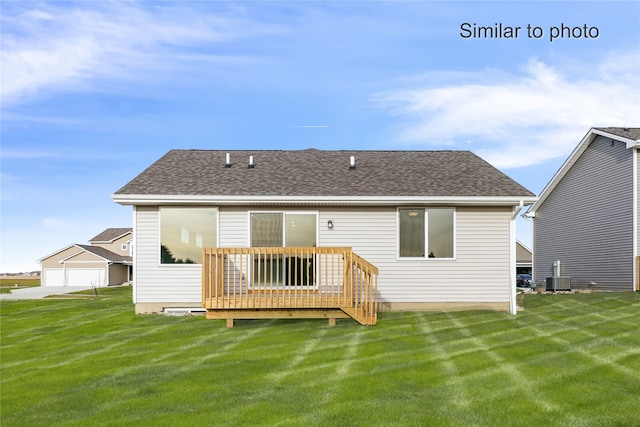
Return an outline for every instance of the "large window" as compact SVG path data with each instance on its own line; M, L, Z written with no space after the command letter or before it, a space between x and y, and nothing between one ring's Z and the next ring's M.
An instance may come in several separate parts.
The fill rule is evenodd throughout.
M160 216L161 264L201 264L203 247L217 247L217 220L218 212L217 208L210 208L160 207Z
M399 208L398 213L398 224L399 230L398 237L399 257L404 258L454 258L454 208Z

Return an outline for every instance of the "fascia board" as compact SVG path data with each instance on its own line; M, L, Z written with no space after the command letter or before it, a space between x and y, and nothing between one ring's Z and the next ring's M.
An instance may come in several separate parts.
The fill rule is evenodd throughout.
M77 246L76 244L71 244L67 246L52 253L37 260L35 261L41 263L42 261L54 256L59 253L64 251L72 247Z
M188 204L201 205L262 205L266 204L277 205L302 205L351 206L391 206L415 204L480 205L492 205L511 206L518 203L533 204L538 198L534 196L424 196L375 197L361 196L357 197L351 196L336 197L318 196L301 197L297 196L226 196L204 195L129 195L115 194L111 196L115 202L124 205L184 205Z
M84 248L80 247L77 247L81 250L59 261L61 263L63 263L69 261L70 259L75 257L83 252L86 252L94 256L95 256L104 261L111 261L107 259ZM77 245L72 245L75 246Z
M631 148L635 147L640 146L640 140L635 140L628 138L623 137L619 135L612 134L608 132L597 129L593 129L593 133L594 133L601 136L613 139L623 142L626 144L627 148Z
M640 140L634 140L636 141L632 141L626 142L626 146L628 149L635 148L640 148Z
M597 135L614 136L612 135L592 128L583 138L579 144L577 145L569 156L540 193L538 200L533 205L532 204L524 215L533 218L536 211L575 163Z

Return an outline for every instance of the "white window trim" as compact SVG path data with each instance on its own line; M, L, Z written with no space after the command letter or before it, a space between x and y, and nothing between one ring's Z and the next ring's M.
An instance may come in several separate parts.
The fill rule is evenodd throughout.
M444 261L447 262L456 261L457 257L457 209L453 206L401 206L396 209L396 261L417 261L440 262ZM453 257L428 258L429 246L428 231L429 229L428 214L429 209L437 209L440 208L446 208L453 209ZM425 250L425 255L421 257L404 257L400 256L400 209L417 209L424 210L425 218L425 232L424 236Z
M181 208L185 209L194 208L210 208L216 210L216 222L215 226L216 232L216 247L219 247L220 243L220 210L218 206L186 206L160 205L157 210L158 224L157 235L158 239L157 250L157 258L158 266L162 268L170 268L174 267L183 268L197 266L202 269L202 262L200 257L199 262L191 264L183 263L174 263L168 264L162 263L161 251L162 239L162 222L161 220L162 216L161 212L163 208Z

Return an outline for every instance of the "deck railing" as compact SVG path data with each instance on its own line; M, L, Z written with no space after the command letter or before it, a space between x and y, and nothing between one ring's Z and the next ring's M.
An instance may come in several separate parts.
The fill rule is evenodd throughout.
M340 310L364 325L375 325L377 317L377 268L353 252L351 248L338 247L264 247L260 248L206 248L203 252L203 291L202 300L207 312L224 311L233 317L234 310L253 313L257 317L270 314L277 310L287 317L296 317L286 314L288 310L303 310L299 313L308 313L312 310Z

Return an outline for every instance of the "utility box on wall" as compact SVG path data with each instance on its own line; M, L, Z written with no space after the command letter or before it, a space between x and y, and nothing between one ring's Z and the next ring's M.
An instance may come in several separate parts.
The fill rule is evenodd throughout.
M564 276L559 277L546 277L546 291L567 291L571 290L571 281L570 277Z

